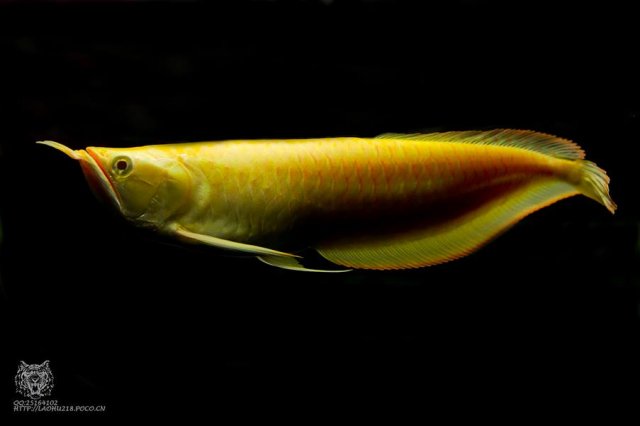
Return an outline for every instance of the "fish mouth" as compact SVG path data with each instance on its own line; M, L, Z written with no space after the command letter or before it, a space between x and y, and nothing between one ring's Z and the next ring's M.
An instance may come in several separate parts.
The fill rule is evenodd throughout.
M90 147L85 150L73 150L59 143L52 141L39 141L35 143L46 145L62 152L73 159L79 161L84 175L92 191L98 199L104 201L108 204L111 204L122 212L122 203L113 183L101 164L99 155Z

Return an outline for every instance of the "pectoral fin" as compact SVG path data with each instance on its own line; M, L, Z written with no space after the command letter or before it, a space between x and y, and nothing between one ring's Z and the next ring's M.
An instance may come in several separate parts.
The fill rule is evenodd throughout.
M277 257L285 257L289 258L300 257L296 255L267 248L258 246L231 241L215 237L208 235L200 234L185 230L184 228L179 228L174 231L177 235L188 241L208 245L219 248L259 255L265 255Z
M275 256L265 255L267 256L258 256L257 258L264 263L268 264L268 265L284 269L296 271L311 272L336 273L348 272L352 269L340 269L332 270L314 269L308 268L301 264L299 260L295 258L291 257Z

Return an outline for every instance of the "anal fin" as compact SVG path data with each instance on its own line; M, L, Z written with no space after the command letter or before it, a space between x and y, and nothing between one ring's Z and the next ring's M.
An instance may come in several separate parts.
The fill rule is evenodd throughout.
M536 179L510 183L485 191L470 202L464 202L455 209L441 208L440 213L416 222L409 227L400 228L377 232L377 229L369 229L367 234L359 236L341 238L325 242L317 247L318 252L326 259L339 265L357 269L389 270L415 268L443 263L468 255L502 233L528 215L561 199L577 194L578 190L573 185L551 178L540 178Z

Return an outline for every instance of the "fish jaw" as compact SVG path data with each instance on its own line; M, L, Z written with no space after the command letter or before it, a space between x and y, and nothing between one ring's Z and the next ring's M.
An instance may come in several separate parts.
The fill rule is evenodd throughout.
M85 150L73 150L62 144L52 141L39 141L35 143L49 146L62 152L74 160L79 161L84 175L93 193L101 200L113 205L122 213L122 204L119 196L115 188L108 175L102 167L99 155L90 146Z

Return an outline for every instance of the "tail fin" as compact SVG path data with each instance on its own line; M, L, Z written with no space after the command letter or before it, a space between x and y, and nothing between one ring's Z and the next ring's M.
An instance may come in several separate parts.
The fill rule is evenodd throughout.
M610 179L604 170L600 168L593 162L585 160L577 160L575 161L581 165L581 171L582 171L578 188L582 194L596 201L604 206L613 214L617 207L609 195L609 185Z

